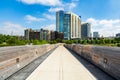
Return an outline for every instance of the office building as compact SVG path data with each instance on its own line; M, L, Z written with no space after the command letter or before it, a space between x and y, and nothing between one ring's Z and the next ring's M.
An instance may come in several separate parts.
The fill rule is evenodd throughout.
M97 32L93 32L93 38L99 38L99 33Z
M24 34L25 36L25 40L33 40L37 39L40 40L40 31L38 30L26 29Z
M60 11L56 12L56 30L59 32L63 32L64 30L64 24L63 26L64 18L64 11Z
M63 40L64 38L64 36L62 32L59 32L55 31L55 39L59 39Z
M116 37L120 37L120 33L118 33L117 32Z
M40 40L48 40L46 41L54 40L58 38L63 39L63 33L55 31L46 30L42 29L38 30L26 29L24 33L24 36L25 40L37 40L35 39Z
M29 40L29 36L30 32L31 29L28 29L24 30L24 36L25 40Z
M62 32L64 35L64 39L68 40L73 39L80 39L81 37L81 24L80 17L75 14L71 12L58 11L57 13L56 11L56 29L58 32Z
M25 35L25 40L37 40L35 39L40 40L50 40L50 32L48 30L44 30L42 29L38 30L26 29L25 32L24 37Z
M53 31L51 31L51 40L55 40L55 32Z
M81 35L82 39L87 39L91 38L91 27L90 23L83 23L81 26Z
M40 29L40 40L48 40L46 41L51 40L51 31L49 30Z
M46 30L46 39L47 41L51 40L51 31L50 30Z

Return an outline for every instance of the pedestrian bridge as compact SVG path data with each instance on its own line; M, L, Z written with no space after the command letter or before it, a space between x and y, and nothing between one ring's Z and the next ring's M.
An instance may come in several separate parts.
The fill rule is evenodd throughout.
M67 44L65 48L63 45L46 45L44 46L39 47L37 46L17 47L9 48L0 48L1 52L0 53L0 80L114 80L118 79L119 80L119 74L114 74L116 73L120 73L119 69L119 60L118 61L118 63L116 63L117 61L119 58L119 55L118 56L114 59L111 58L111 57L106 58L104 58L108 61L106 61L103 69L101 68L102 66L100 65L100 67L95 64L92 62L91 64L90 60L80 56L81 55L75 53L80 52L81 49L75 46L68 45ZM118 65L114 69L114 66L112 70L111 68L111 67L106 66L106 65L110 64L109 58L112 60L110 61L115 60L116 60L116 62L112 63ZM110 74L108 74L106 70L104 70L104 68L107 69L108 67L111 71L115 69L118 69L118 70L112 72L114 73L111 73L116 75L115 77ZM93 56L93 60L95 59L95 62L97 62L101 60L104 61L100 57L100 56L96 58L96 54L94 59L94 54ZM116 53L114 53L114 56L117 52L119 54L119 51L116 49L115 48ZM96 51L100 53L99 49L95 48ZM91 50L89 48L85 48L89 51ZM101 61L100 64L103 64ZM7 51L6 49L7 49L9 50ZM84 49L83 52L85 52ZM15 52L18 51L18 53ZM71 47L71 51L70 49ZM93 53L95 53L94 51ZM4 54L4 58L3 56ZM85 54L84 56L86 56ZM88 55L87 57L89 57ZM117 79L116 77L117 75ZM105 54L104 55L105 57Z
M75 58L79 56L75 54L74 54L68 50L64 47L63 46L59 46L54 52L53 50L53 53L49 56L48 57L45 61L36 68L26 80L113 80L113 78L112 78L105 73L94 66L81 58Z

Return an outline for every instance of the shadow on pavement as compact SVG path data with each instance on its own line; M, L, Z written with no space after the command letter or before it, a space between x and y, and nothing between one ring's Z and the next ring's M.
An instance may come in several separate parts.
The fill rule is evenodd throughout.
M87 60L79 55L75 52L67 48L66 49L80 62L81 63L82 63L85 68L95 77L96 77L97 80L117 80L111 76L99 68L93 64L91 63Z

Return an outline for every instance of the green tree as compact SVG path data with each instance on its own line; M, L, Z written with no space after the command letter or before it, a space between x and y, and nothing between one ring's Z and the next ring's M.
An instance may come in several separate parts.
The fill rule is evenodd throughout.
M12 44L13 45L14 44L15 45L16 43L16 39L13 37L12 37L6 41L8 44Z
M105 43L110 44L111 44L111 39L105 39Z
M105 40L104 39L100 39L100 44L105 44Z
M95 44L95 40L94 39L90 42L93 44Z
M83 40L82 44L83 42L83 44L87 44L87 40Z
M33 45L38 45L39 44L39 40L33 40Z
M114 40L118 43L120 43L120 36L119 38L115 38Z
M117 46L120 47L120 43L117 43Z
M56 40L57 43L61 43L62 41L62 39L58 38Z
M56 44L58 42L54 40L49 42L51 44Z
M92 44L92 40L87 40L88 45L89 44Z
M41 39L40 44L47 44L47 41L46 40L42 40Z
M16 45L25 45L27 43L23 40L16 40Z
M73 42L73 40L68 40L67 39L66 44L72 44Z
M82 44L82 40L78 40L78 43Z
M93 43L96 44L100 44L100 40L98 39L94 39Z

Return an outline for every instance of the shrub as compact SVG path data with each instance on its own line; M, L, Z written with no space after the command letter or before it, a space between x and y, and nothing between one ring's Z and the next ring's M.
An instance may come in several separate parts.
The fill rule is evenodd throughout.
M119 44L118 42L117 47L120 47L120 43Z
M72 40L68 40L67 39L66 44L72 44L74 42Z

